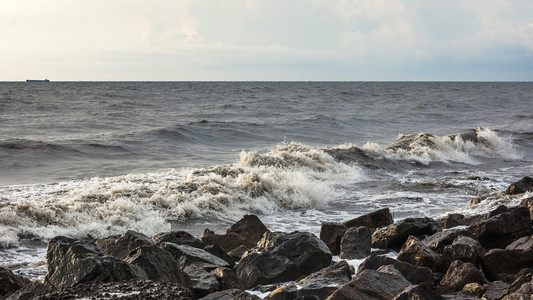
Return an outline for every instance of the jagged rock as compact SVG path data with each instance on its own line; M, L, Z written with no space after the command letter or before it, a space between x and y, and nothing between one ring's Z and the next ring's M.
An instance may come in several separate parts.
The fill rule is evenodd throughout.
M462 290L465 285L469 283L475 283L484 284L488 281L484 277L480 270L479 270L471 263L467 263L457 260L451 264L442 280L440 284L440 291L447 291L451 292L458 291Z
M331 296L326 299L331 300L358 299L373 300L377 299L382 300L387 300L392 299L406 288L412 284L403 277L395 274L384 273L367 269L359 273L355 278L335 291Z
M204 250L224 260L229 264L230 268L233 268L235 265L235 260L223 250L220 246L216 245L209 245L204 248Z
M242 245L228 252L228 255L237 261L241 259L244 254L245 253L251 249L244 245Z
M509 286L506 291L508 295L514 293L520 289L523 285L528 283L532 281L533 277L533 274L525 274L516 278Z
M347 227L343 224L331 222L325 222L327 223L322 223L320 233L320 238L328 247L333 255L339 255L340 251L340 244L343 236L346 231Z
M445 298L438 294L429 287L420 283L419 285L412 285L408 287L392 300L444 300Z
M371 248L372 234L374 230L363 226L361 227L356 227L348 228L342 238L340 245L340 258L345 259L362 259L371 254Z
M269 231L267 228L260 220L256 215L246 215L240 220L231 226L226 232L226 234L233 233L237 234L243 239L249 241L255 245L263 236L265 232Z
M387 226L393 224L393 218L390 212L389 208L384 208L361 216L357 218L347 221L343 223L347 228L364 226L365 227L375 229Z
M484 271L489 279L494 279L498 278L498 275L502 273L509 274L514 274L518 272L523 268L533 268L533 237L524 237L517 240L506 247L506 249L491 249L483 256L481 261Z
M488 300L499 300L503 298L506 293L506 291L509 286L509 284L501 281L495 281L493 282L489 282L483 285L483 287L485 291L483 297L484 297Z
M194 247L203 249L207 245L189 233L184 231L173 231L169 232L161 233L153 237L152 236L152 240L155 244L159 244L164 242L168 242L179 245L186 245Z
M271 292L265 299L272 300L278 300L293 299L306 296L315 296L319 299L325 299L330 295L340 286L347 283L351 280L351 273L350 268L346 261L343 260L339 262L299 280L283 286Z
M108 256L103 249L92 243L65 237L55 237L49 241L47 253L48 272L44 280L58 287L70 287L88 281L101 281L108 282L124 280L136 278L147 278L147 274L141 269L133 265L112 256Z
M328 248L324 243L311 233L303 232L284 233L278 232L267 232L256 246L263 249L258 252L251 252L242 258L235 268L238 276L242 279L247 288L252 287L258 284L266 284L294 280L302 276L308 275L330 265L332 256Z
M529 210L530 214L530 218L533 219L533 197L531 197L523 199L519 205L519 206L524 207L525 207Z
M530 191L533 191L533 178L526 176L520 180L511 184L506 190L505 193L508 195L515 195L523 193Z
M510 274L502 273L498 274L498 278L497 279L510 284L510 283L514 282L517 278L524 275L533 274L533 269L527 268L522 268L518 273L514 274Z
M532 298L533 294L533 282L530 277L522 279L524 280L518 281L523 278L518 278L508 289L508 294L501 300L528 300Z
M94 242L102 248L109 254L113 256L117 257L121 259L125 259L129 254L129 253L137 248L144 246L153 246L154 244L150 238L141 233L129 230L120 236L113 236L102 239L98 239Z
M12 293L30 284L31 282L30 280L18 275L16 275L10 270L4 267L0 267L0 297L5 296L10 293Z
M200 300L261 300L261 298L257 296L248 293L242 290L236 289L232 289L230 290L226 290L213 293L199 299Z
M212 273L216 276L219 283L220 289L220 290L233 289L244 289L244 286L241 281L238 277L234 270L224 267L220 267L210 272Z
M409 236L408 240L404 244L401 249L398 255L397 259L411 264L417 266L427 267L436 272L440 271L442 267L442 256L425 246L420 240L413 236Z
M483 215L465 216L461 214L450 214L442 218L436 220L441 225L443 229L449 229L460 226L470 226L480 221L486 217ZM469 204L476 204L476 199L472 199Z
M476 234L480 243L487 249L500 248L504 248L514 240L527 235L531 235L532 231L532 222L529 215L529 210L524 207L518 207L509 212L499 214L486 220L484 220L469 227L472 232Z
M219 246L227 253L236 248L242 245L246 246L249 249L255 246L257 244L243 239L237 234L235 233L220 234L216 234L212 231L206 229L202 235L200 236L200 240L207 245L211 245L215 244Z
M196 296L203 297L207 295L215 292L219 290L219 283L216 275L212 273L205 270L203 266L197 265L191 264L193 265L188 265L183 268L183 271L189 276L191 284L190 285Z
M385 248L397 246L401 246L407 239L411 235L417 236L418 235L430 235L435 233L440 230L440 225L434 220L430 218L407 218L392 225L376 230L372 236L372 247L377 248Z
M441 231L427 237L421 241L424 245L428 247L432 250L438 253L442 254L446 246L451 245L456 238L461 235L463 236L474 237L474 234L467 229L448 229L450 230Z
M186 266L193 265L201 265L205 269L210 271L219 267L229 267L229 264L224 260L202 249L201 249L186 245L179 245L171 243L165 242L160 244L161 249L168 251L176 261L183 270Z
M404 277L413 284L423 284L432 287L434 284L435 278L430 268L424 267L418 267L408 263L400 261L396 259L390 257L372 254L368 257L359 265L358 269L358 273L359 273L366 269L375 270L379 269L379 267L386 265L392 265L403 274Z
M444 266L446 270L451 263L456 260L461 260L465 262L469 262L473 263L476 267L479 266L480 259L484 253L484 250L481 245L478 241L472 238L464 236L458 236L453 242L452 244L445 247L443 253L443 258Z
M471 293L474 296L480 298L482 297L485 291L485 289L481 284L477 283L468 283L463 287L463 291L467 291Z

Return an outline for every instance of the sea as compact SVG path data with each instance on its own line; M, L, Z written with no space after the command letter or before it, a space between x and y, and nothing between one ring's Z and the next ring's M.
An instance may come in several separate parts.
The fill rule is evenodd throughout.
M533 173L533 82L61 82L39 83L3 82L0 86L0 265L33 279L45 277L47 241L54 236L85 237L103 237L134 229L149 236L172 230L184 230L198 236L207 228L219 233L246 214L256 214L271 231L309 231L318 235L322 222L342 222L382 208L389 208L396 221L409 217L440 217L453 212L473 214L486 212L501 204L516 205L531 192L517 197L500 196L497 200L469 206L469 199L504 191L509 184Z

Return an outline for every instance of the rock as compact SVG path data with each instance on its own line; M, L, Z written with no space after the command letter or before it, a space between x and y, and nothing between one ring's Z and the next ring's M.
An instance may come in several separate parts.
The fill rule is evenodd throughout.
M477 267L480 263L480 259L485 252L483 248L480 243L476 240L472 238L464 236L458 236L453 242L452 244L445 247L443 253L443 258L444 266L446 270L451 263L456 260L460 260L464 262L470 262Z
M242 279L246 287L249 288L259 284L266 284L294 280L302 276L308 275L330 265L332 256L328 248L324 243L311 233L303 232L284 233L278 232L267 232L258 243L257 246L262 249L258 252L251 252L242 258L235 268L238 276Z
M451 264L442 280L440 284L441 286L439 290L442 292L445 291L453 292L462 290L465 285L469 283L476 283L483 284L487 282L480 270L477 269L472 263L467 263L457 260Z
M224 251L220 246L216 245L209 245L204 248L204 250L224 260L229 264L230 268L233 268L235 265L235 260Z
M484 271L489 279L494 279L498 278L498 275L502 273L509 274L514 274L518 272L523 268L533 268L533 237L524 237L517 240L506 247L506 249L491 249L483 256L481 261Z
M242 245L228 252L228 254L229 256L237 261L241 259L246 252L250 250L251 249L244 245Z
M394 224L377 230L372 236L372 247L377 248L385 248L397 246L401 246L407 239L411 235L417 236L418 235L430 235L440 231L440 227L438 223L432 219L428 218L407 218Z
M265 299L272 300L276 300L293 299L306 296L315 296L319 299L325 299L333 293L338 287L347 283L351 280L351 273L350 268L346 261L343 260L339 262L295 282L292 282L277 289L271 292Z
M207 271L201 266L192 264L194 265L188 265L183 268L183 272L187 274L191 282L190 286L194 292L197 297L203 297L215 292L219 290L219 283L216 275L212 273Z
M361 216L357 218L347 221L343 223L347 228L364 226L368 228L376 229L387 226L393 224L393 218L390 212L389 208L384 208Z
M241 290L237 289L230 289L232 290L227 290L216 292L199 299L200 300L260 300L262 299L257 296L253 295Z
M529 214L529 210L524 207L518 207L509 212L500 214L470 226L469 229L477 236L480 243L487 249L500 248L504 248L514 240L527 235L531 235L532 231L531 229L532 223Z
M519 205L519 206L524 207L525 207L529 210L530 214L530 218L533 219L533 197L531 197L523 199Z
M512 211L506 206L504 205L499 205L498 207L486 214L486 217L487 219L501 214L504 213L508 213Z
M442 267L442 256L427 247L419 240L413 236L409 236L408 240L405 243L402 247L398 255L397 259L411 264L417 266L427 267L436 272L440 271Z
M333 255L339 255L340 251L340 244L343 236L347 228L344 224L329 222L325 222L327 223L322 223L320 233L320 238L328 247Z
M511 290L512 285L511 285L508 290L508 294L501 300L528 300L532 298L533 294L533 283L531 280L523 283L517 289L513 289Z
M441 231L427 237L421 241L425 246L438 253L442 254L446 246L451 245L456 238L461 235L465 236L474 237L474 234L467 229L450 229L448 230Z
M509 286L506 291L509 294L515 293L517 291L525 284L530 283L533 278L533 274L525 274L516 278Z
M207 245L189 233L184 231L173 231L169 232L161 233L153 237L152 236L152 240L155 244L159 244L164 242L168 242L179 245L186 245L191 246L197 248L203 248Z
M250 242L255 244L262 238L264 233L269 231L267 228L260 220L256 215L246 215L240 220L231 226L226 232L226 234L233 233L238 234L242 239Z
M130 252L140 247L145 246L153 246L154 244L150 238L141 233L129 230L120 236L113 236L102 239L98 239L94 242L102 248L109 254L124 260L128 256Z
M216 276L219 283L220 289L220 290L233 289L244 289L244 285L241 282L234 270L224 267L220 267L210 272L212 273Z
M167 242L164 242L160 244L161 249L168 251L176 261L182 270L187 266L192 265L196 265L203 266L203 268L210 271L219 267L229 267L229 264L224 260L202 249L201 249L186 245L179 245Z
M84 282L95 281L111 282L136 278L147 278L147 274L139 268L112 256L108 256L103 249L89 242L63 237L55 237L49 241L47 253L48 272L45 278L45 281L57 287L70 287Z
M425 285L421 284L417 285L412 285L408 287L392 300L444 300L444 298L436 293L432 289Z
M395 274L384 273L368 269L362 271L353 279L351 281L335 291L331 296L326 299L331 300L358 299L372 300L376 299L383 300L387 300L392 299L406 288L412 284L403 277Z
M0 297L5 296L18 290L30 284L31 282L30 280L18 275L16 275L10 270L4 267L0 267Z
M467 291L474 296L480 298L482 297L485 291L485 288L481 285L478 283L467 283L463 288L464 291Z
M139 247L132 251L124 261L137 266L144 270L147 276L147 278L151 280L172 283L178 283L187 286L190 284L189 278L179 267L177 263L169 252L162 249L154 245L148 245Z
M522 268L518 273L514 274L510 274L502 273L498 274L498 280L511 284L513 282L518 278L521 276L531 274L533 274L533 269L527 268Z
M374 230L363 226L361 227L356 227L348 228L342 238L340 245L340 259L362 259L371 254L371 248L372 234Z
M533 191L533 178L527 176L518 181L513 183L506 189L505 194L510 195L515 195L524 193L529 191L529 192Z
M484 297L488 300L499 300L503 298L506 293L506 291L509 286L509 284L501 281L495 281L493 282L489 282L483 285L483 287L485 291L483 297Z
M243 239L237 234L235 233L220 234L216 234L212 231L206 229L202 235L200 236L200 240L207 245L211 245L215 244L219 246L227 253L236 248L242 245L246 246L249 249L255 246L257 244Z
M375 270L379 269L379 267L386 265L392 265L403 274L404 277L413 284L419 284L421 283L431 287L433 286L435 281L434 276L430 268L424 267L418 267L408 263L400 261L396 259L390 257L372 254L368 257L359 265L358 269L358 273L359 273L366 269Z
M448 214L448 215L442 218L436 220L441 226L443 229L447 229L463 225L462 223L465 219L465 216L461 214Z
M468 291L461 291L454 293L450 294L442 295L444 299L449 300L479 300L480 298L474 296Z

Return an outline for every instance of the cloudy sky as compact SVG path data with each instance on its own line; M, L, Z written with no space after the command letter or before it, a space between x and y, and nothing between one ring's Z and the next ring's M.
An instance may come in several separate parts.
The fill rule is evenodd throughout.
M178 81L199 80L483 80L508 80L533 81L533 0L190 0L0 0L0 81L15 81L30 78L48 78L52 80L158 80Z

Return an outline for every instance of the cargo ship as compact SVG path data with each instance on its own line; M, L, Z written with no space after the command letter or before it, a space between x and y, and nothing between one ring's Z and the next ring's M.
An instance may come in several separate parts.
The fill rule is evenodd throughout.
M47 79L41 80L33 80L27 79L26 82L31 83L38 83L36 82L43 83L47 83L51 81Z

